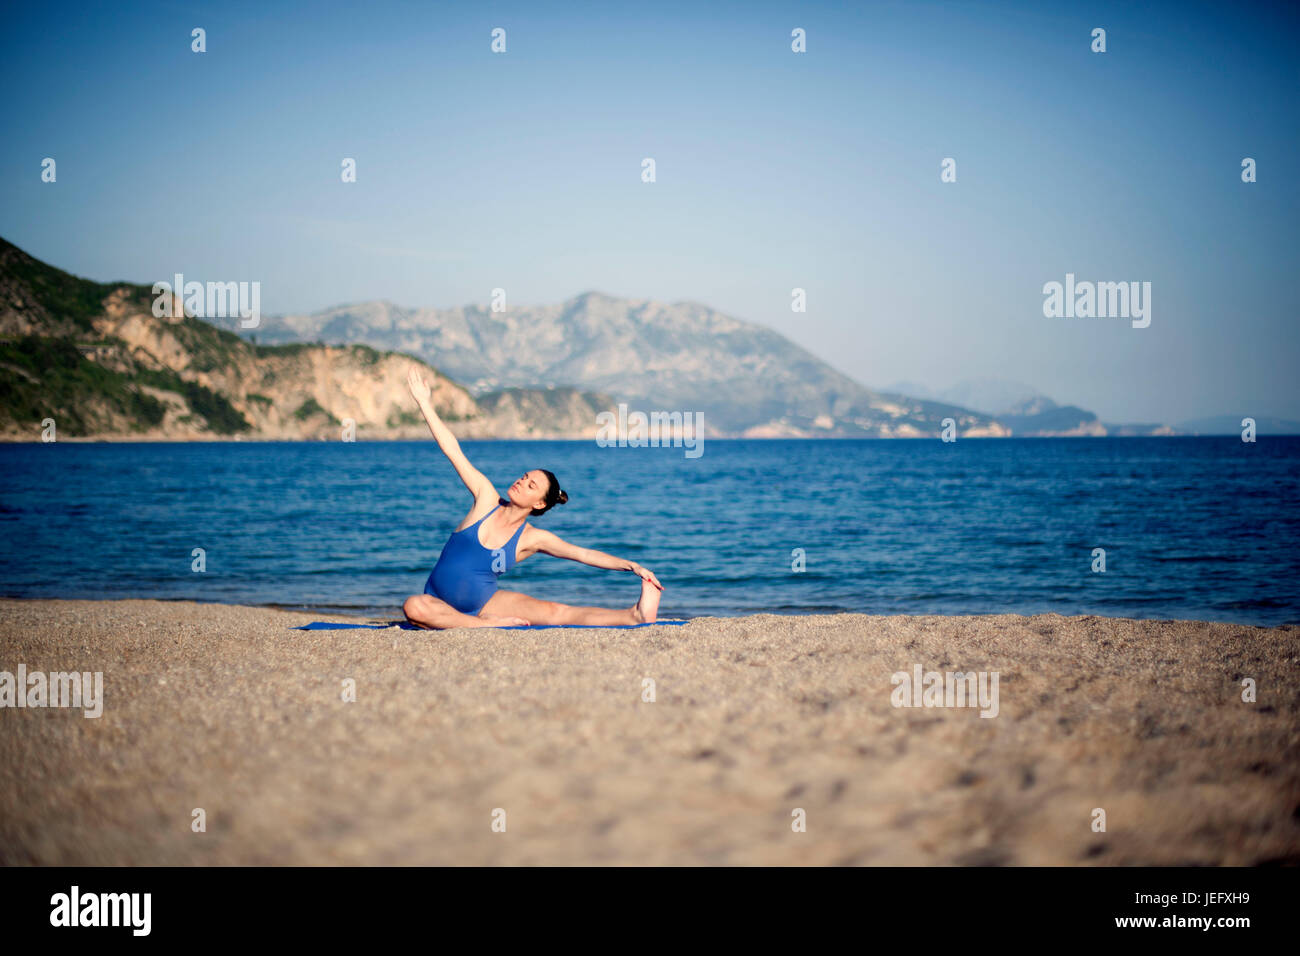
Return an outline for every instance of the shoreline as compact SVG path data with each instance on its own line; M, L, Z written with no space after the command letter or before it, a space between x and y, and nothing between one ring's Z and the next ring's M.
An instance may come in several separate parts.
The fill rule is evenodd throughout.
M1162 624L1214 625L1263 630L1300 628L1300 619L1276 624L1264 624L1253 621L1204 617L1139 617L1084 611L1069 613L1050 611L1027 612L1012 610L966 612L928 611L881 613L846 609L774 610L741 614L691 614L683 612L662 615L666 620L736 620L756 616L768 616L783 619L799 619L855 615L869 617L908 619L919 618L960 619L980 619L998 617L1058 617L1068 621L1087 619ZM92 604L109 604L134 601L151 601L166 605L187 604L205 607L238 608L313 616L315 620L336 619L340 622L371 623L405 620L399 604L369 613L353 607L339 607L266 603L256 604L198 600L191 597L149 597L133 596L88 598L24 596L0 593L0 603L82 602Z
M0 708L0 865L534 865L1250 865L1300 862L1300 693L1294 683L1300 628L1056 615L919 616L853 614L696 618L681 626L632 630L292 631L316 615L243 606L131 599L115 601L0 600L0 672L100 672L103 680L102 716L90 718L66 708ZM997 707L900 705L898 673L999 675L979 688L998 693ZM498 808L508 815L504 834L490 826ZM205 812L205 832L190 829L195 809ZM1255 702L1241 700L1246 677L1255 682ZM791 829L796 810L807 818L804 833ZM1105 810L1106 831L1094 830L1097 809Z

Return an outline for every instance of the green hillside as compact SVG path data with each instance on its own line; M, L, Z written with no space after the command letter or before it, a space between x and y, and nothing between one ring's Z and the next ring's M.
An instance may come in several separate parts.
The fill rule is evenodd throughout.
M94 320L105 314L105 300L117 292L130 312L151 313L154 297L150 286L124 282L100 283L80 278L37 260L0 238L0 290L10 303L4 327L34 326L34 332L0 335L0 422L34 430L44 418L55 418L63 435L88 436L104 429L113 416L126 417L128 430L141 432L160 425L167 408L148 388L178 395L212 435L225 436L249 432L253 427L228 398L169 369L144 366L121 339L96 333ZM295 355L317 346L298 343L273 346L257 345L203 321L188 316L166 326L188 356L187 373L233 369L245 361ZM363 345L354 347L360 362L373 365L383 354Z

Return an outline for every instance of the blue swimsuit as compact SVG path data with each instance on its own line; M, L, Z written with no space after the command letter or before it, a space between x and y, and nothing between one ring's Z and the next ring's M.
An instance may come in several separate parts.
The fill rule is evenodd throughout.
M522 525L503 547L494 551L486 548L479 541L478 530L483 521L501 506L497 505L483 518L468 527L450 535L425 585L424 592L442 600L463 613L476 617L496 590L498 576L510 570L516 563L517 542L527 524Z

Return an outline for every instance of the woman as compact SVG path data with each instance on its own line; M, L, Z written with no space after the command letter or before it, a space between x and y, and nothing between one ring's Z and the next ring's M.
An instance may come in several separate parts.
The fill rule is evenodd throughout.
M662 586L653 573L634 562L565 542L553 533L532 527L526 520L568 500L552 473L541 468L527 472L511 485L506 499L501 497L489 480L468 461L457 440L432 407L431 388L416 367L408 372L408 385L439 445L474 498L474 504L448 540L426 584L425 593L407 598L403 609L409 621L423 628L486 627L537 624L578 624L600 626L655 622ZM629 609L579 607L539 600L525 594L497 589L496 578L519 562L538 552L577 561L594 567L635 572L642 580L640 601Z

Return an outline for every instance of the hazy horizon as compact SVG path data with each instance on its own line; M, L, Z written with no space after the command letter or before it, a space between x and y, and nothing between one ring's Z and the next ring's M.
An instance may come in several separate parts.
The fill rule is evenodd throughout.
M506 288L509 307L559 304L587 291L668 303L690 301L775 330L854 380L877 390L905 380L939 391L975 379L1012 379L1112 423L1177 422L1225 414L1300 419L1296 311L1286 291L1297 266L1297 10L1182 4L1045 9L1032 3L894 4L848 11L836 5L658 4L649 9L513 3L446 9L376 1L359 17L344 4L202 7L152 1L92 10L63 4L9 11L0 70L12 88L31 92L10 108L10 133L0 147L0 232L31 255L82 277L145 283L172 277L258 281L267 317L383 300L408 309L486 306L494 288ZM1125 318L1045 318L1043 286L1070 274L1080 281L1151 282L1151 326L1134 329ZM493 28L507 29L507 53L490 52ZM207 52L191 53L191 28L206 29ZM807 53L791 52L791 29L806 29ZM794 287L807 289L807 313L790 311ZM357 160L357 182L340 182L342 159ZM957 182L939 182L944 158L957 160ZM1092 28L1106 29L1107 52L1090 51ZM57 160L57 183L41 182L43 158ZM1242 158L1257 161L1258 182L1241 181ZM642 158L655 158L657 182L641 182Z

